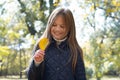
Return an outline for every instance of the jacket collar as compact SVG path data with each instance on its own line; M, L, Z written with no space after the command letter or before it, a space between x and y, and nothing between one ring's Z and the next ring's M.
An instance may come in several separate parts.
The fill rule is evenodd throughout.
M67 37L63 38L65 39L59 40L58 40L53 37L53 38L56 42L58 46L59 45L67 39Z
M67 39L69 38L66 38L58 44L56 40L52 38L51 43L52 44L54 44L58 46L63 48L65 46L68 44Z

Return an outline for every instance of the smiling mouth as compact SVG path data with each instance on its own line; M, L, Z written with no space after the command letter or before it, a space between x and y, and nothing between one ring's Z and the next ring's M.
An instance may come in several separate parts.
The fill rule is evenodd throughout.
M55 32L53 33L56 35L61 35L61 33Z

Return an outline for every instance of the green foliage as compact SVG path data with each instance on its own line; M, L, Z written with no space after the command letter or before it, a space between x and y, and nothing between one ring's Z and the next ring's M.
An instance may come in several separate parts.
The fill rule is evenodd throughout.
M46 3L44 0L36 1L19 1L21 0L17 1L19 2L21 6L21 10L20 10L22 14L23 12L26 16L25 17L25 22L27 26L29 33L31 33L31 35L35 35L37 32L35 29L35 27L34 22L39 20L42 21L43 24L46 24L47 20L47 15L46 17L45 11L47 10Z
M0 14L0 60L2 59L2 65L3 65L1 69L3 72L1 73L8 74L19 74L19 72L24 70L27 68L28 64L31 54L31 52L36 41L41 35L44 32L47 21L49 15L55 7L60 6L59 4L62 0L49 0L48 3L44 0L17 0L17 10L13 10L12 14L5 8L3 6L12 2L15 2L12 0L7 2L0 4L0 8L2 12ZM84 54L85 60L86 70L88 79L92 77L94 77L98 80L100 80L103 75L115 71L115 73L120 74L120 66L119 62L120 54L120 22L119 24L120 16L120 10L119 6L120 4L119 0L86 0L80 3L79 0L77 0L80 4L80 8L84 9L85 10L83 16L84 20L83 23L85 27L89 27L93 29L94 31L89 33L91 33L89 41L86 42L83 48L85 55ZM96 14L98 10L102 10L103 12L101 16L102 17L104 17L104 21L101 27L98 22L97 24L96 18ZM38 21L41 23L38 25L40 28L40 30L36 30L35 22L36 22ZM20 46L24 44L29 48L25 48L22 46ZM28 47L26 43L29 43ZM48 5L45 4L50 4L48 8ZM20 65L20 61L21 59L21 64ZM100 28L97 27L100 26ZM6 16L3 15L8 15ZM20 57L21 54L21 58Z
M113 66L117 66L113 68L115 69L114 70L117 72L115 73L119 72L120 66L118 63L119 63L119 57L120 59L119 52L120 47L119 43L119 39L120 41L119 37L118 39L114 39L114 40L110 38L111 39L101 38L100 34L99 36L98 34L103 33L101 32L99 33L98 31L95 33L92 34L97 34L97 35L98 36L92 35L91 38L90 43L86 43L90 46L88 50L87 47L89 46L86 46L86 51L85 49L86 54L85 57L87 62L85 63L88 65L86 65L89 69L93 69L93 75L91 76L97 77L95 78L100 79L104 74L109 72L112 71L113 71L113 69L111 69L109 65L110 65L112 61L113 65ZM91 65L93 66L90 66Z
M10 53L10 48L9 50L8 46L0 46L0 59L4 57L7 57Z
M85 0L85 3L86 7L84 7L86 10L86 18L84 18L86 22L84 23L89 23L88 27L89 26L94 29L94 31L91 35L89 41L85 44L84 48L85 54L86 67L89 69L87 70L92 69L93 71L92 75L94 78L95 76L97 80L100 80L105 73L108 73L114 69L115 72L120 74L120 65L118 64L119 62L120 55L119 51L120 47L119 43L120 33L120 26L119 22L120 18L120 8L119 4L120 4L119 0L89 0ZM104 17L105 22L103 22L102 26L95 24L99 24L96 21L96 14L98 10L102 10L103 12L102 16ZM109 68L113 66L117 66L112 68ZM102 27L100 28L96 27L98 26ZM112 62L112 66L110 65Z
M18 0L16 1L12 0L10 1L6 1L2 3L0 3L0 11L3 11L1 12L0 13L0 59L2 62L2 66L0 69L0 74L4 75L15 74L13 75L18 75L21 71L25 71L28 65L30 56L31 56L31 52L36 41L41 35L45 28L47 21L48 17L51 12L56 6L54 6L54 4L52 0L48 4L51 6L46 5L46 1L44 0L24 0ZM40 30L38 31L35 25L37 25L34 23L38 21L39 22L41 23L39 25L37 24L40 28ZM11 9L6 8L4 5L11 5L11 4L15 5L11 7L15 7Z

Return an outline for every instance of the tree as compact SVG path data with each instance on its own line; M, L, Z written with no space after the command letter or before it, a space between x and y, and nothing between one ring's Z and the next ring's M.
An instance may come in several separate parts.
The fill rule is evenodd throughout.
M87 51L87 55L89 53L86 58L88 58L87 60L91 59L92 57L92 60L90 60L90 63L92 63L94 67L93 70L94 76L95 76L97 80L101 80L102 76L107 72L105 67L107 66L105 65L108 61L110 64L111 60L112 60L113 64L114 63L118 61L116 58L116 60L109 56L117 57L119 58L119 54L118 53L120 52L117 52L116 53L116 48L117 48L117 51L120 49L114 46L114 50L112 46L116 43L117 40L118 41L120 37L119 32L120 29L119 28L120 25L118 21L120 20L119 13L120 15L120 10L119 6L120 2L116 0L111 0L113 1L107 0L102 1L90 0L88 1L86 0L85 3L86 4L89 6L85 8L87 9L85 10L89 10L87 8L90 7L90 13L89 11L85 11L88 12L87 15L85 22L86 20L89 24L91 28L92 27L94 30L94 31L90 38L90 42L89 45L91 46L88 52ZM96 15L98 10L102 10L102 16L104 16L104 21L102 25L99 24L100 18L97 22L96 19L97 16ZM120 46L118 45L116 45L116 46ZM119 69L117 68L116 68L117 70ZM107 39L107 44L106 42ZM116 65L118 66L117 63ZM114 52L114 56L113 55ZM98 27L99 26L101 27ZM111 44L108 44L109 43ZM87 49L87 46L86 47Z
M3 74L6 75L13 74L17 75L21 73L18 73L26 69L28 65L29 59L30 58L32 49L36 41L41 35L45 28L47 21L47 19L52 10L57 6L54 6L53 0L49 0L49 5L48 7L45 0L31 0L33 1L25 0L16 0L18 1L11 0L7 0L2 3L0 3L0 39L0 57L0 61L2 61L2 76ZM13 7L15 8L9 9L3 5L6 5L10 7L10 8ZM39 26L39 30L36 26L36 25ZM14 4L11 6L9 5ZM13 68L14 66L14 70Z

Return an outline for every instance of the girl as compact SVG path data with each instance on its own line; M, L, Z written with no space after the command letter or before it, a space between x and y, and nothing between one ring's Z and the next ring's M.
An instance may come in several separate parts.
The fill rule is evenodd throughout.
M49 40L49 44L45 50L41 50L38 46L39 43L37 43L33 51L33 59L31 62L31 64L28 71L28 80L86 80L85 68L83 58L83 54L82 50L78 44L77 40L76 39L76 35L75 24L72 12L68 9L64 8L56 8L51 14L48 20L47 26L45 31L41 38L40 39L44 38L42 37L47 37Z

